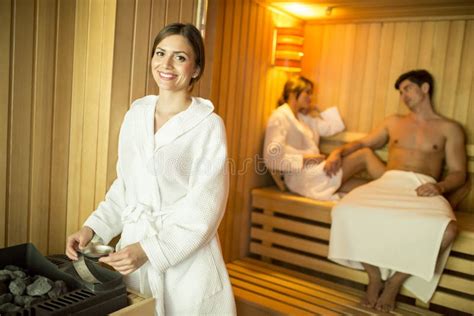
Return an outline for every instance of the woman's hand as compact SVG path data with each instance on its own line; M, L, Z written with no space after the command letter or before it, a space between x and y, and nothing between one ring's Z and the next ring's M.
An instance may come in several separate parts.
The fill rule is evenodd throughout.
M333 151L331 153L326 160L326 165L325 163L324 169L327 175L330 177L334 176L339 170L342 166L342 161L341 156L339 152Z
M100 258L99 261L107 264L114 268L117 271L124 275L127 275L133 272L143 265L148 259L148 258L139 243L135 243L129 245L126 247L115 253L109 254L108 256Z
M77 250L86 247L94 235L94 231L90 227L84 226L77 232L71 235L67 238L66 247L66 254L70 259L74 260L78 260Z
M305 154L303 158L303 162L304 166L316 165L322 162L326 159L326 156L323 154Z

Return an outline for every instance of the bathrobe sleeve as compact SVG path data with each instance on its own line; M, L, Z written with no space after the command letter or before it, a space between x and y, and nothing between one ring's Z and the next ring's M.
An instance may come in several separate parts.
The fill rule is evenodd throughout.
M109 189L103 201L99 204L97 208L89 217L85 222L84 225L90 227L98 236L102 238L105 244L107 244L116 236L122 232L123 226L121 218L121 215L126 206L125 195L125 186L121 170L121 161L120 154L123 150L120 150L124 143L124 136L127 132L127 121L128 112L121 127L119 139L119 154L116 170L117 173L117 177Z
M344 130L345 128L344 122L343 122L337 107L332 107L320 113L320 117L313 118L307 115L301 115L306 124L312 129L314 133L320 136L331 136Z
M216 236L218 226L224 214L228 191L228 173L226 169L227 150L225 129L222 120L216 115L212 115L207 123L206 133L196 140L199 150L194 154L189 183L189 190L183 202L173 207L174 211L167 216L159 234L143 239L140 243L152 266L162 272L186 259Z
M292 128L290 123L284 117L272 116L268 122L265 135L264 150L264 160L267 167L271 170L277 170L285 172L296 171L300 171L303 167L303 158L304 150L300 150L288 144L287 138L288 136L288 129Z

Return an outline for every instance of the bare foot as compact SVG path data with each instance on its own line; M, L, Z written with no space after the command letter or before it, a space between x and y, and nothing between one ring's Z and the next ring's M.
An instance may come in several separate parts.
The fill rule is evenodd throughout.
M375 305L375 309L385 312L389 312L394 310L396 298L402 284L391 279L389 279L389 280L385 282L384 290L378 299Z
M378 281L373 281L368 284L364 297L361 299L360 304L365 307L374 308L375 304L376 304L379 297L380 293L383 288L383 282L380 280L376 280Z

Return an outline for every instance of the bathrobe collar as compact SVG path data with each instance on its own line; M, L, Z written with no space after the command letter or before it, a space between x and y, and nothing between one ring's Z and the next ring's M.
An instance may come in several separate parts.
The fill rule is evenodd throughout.
M291 121L298 131L302 133L303 135L307 135L308 137L312 137L312 131L301 121L296 117L295 116L290 106L286 103L280 106L279 109L284 116L290 121ZM298 115L300 115L299 112Z
M150 103L145 114L145 122L147 122L146 130L147 140L147 151L155 152L170 143L177 138L191 130L212 113L214 109L214 107L210 101L196 97L192 97L192 101L189 107L185 110L177 114L170 119L160 128L156 134L154 132L154 117L156 105L159 96L150 97Z

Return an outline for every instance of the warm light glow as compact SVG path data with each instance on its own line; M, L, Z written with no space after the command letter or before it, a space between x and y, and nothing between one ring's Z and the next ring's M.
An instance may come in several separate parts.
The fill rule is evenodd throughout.
M289 2L276 2L271 4L273 6L283 11L302 19L314 19L324 17L327 15L327 7L315 4L308 4Z
M273 65L279 69L290 72L301 72L301 62L303 55L303 32L302 28L294 27L285 28L277 27L274 33L272 57Z

